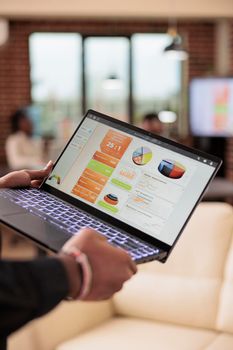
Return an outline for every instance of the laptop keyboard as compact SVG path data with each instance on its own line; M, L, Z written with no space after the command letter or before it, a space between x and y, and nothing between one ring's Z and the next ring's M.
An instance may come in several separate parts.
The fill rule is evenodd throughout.
M159 249L153 247L134 237L124 233L100 221L69 204L45 192L34 189L19 189L15 190L7 189L0 192L0 195L7 198L29 211L33 214L43 218L45 220L61 229L68 231L71 234L75 234L83 227L89 227L97 230L106 237L109 243L123 248L129 252L133 260L143 259L147 260L159 254Z

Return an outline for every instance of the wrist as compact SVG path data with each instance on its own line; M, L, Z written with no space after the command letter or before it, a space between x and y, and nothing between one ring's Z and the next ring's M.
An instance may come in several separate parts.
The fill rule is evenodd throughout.
M80 292L82 284L82 276L81 269L78 263L70 256L62 252L60 253L59 254L59 258L60 260L63 264L65 268L67 276L69 289L69 292L67 296L73 299L76 299Z
M69 246L71 247L64 247L62 248L62 252L66 254L73 259L80 267L82 279L81 287L79 292L76 296L75 299L83 300L87 297L90 292L92 285L92 269L88 259L87 255L74 246Z

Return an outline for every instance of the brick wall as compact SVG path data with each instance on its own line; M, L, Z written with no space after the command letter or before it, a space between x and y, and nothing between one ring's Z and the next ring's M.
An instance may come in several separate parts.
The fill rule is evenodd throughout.
M144 22L140 21L136 22L116 21L100 21L84 21L10 21L10 38L8 42L4 47L0 48L0 120L1 124L0 143L0 163L4 163L5 159L4 150L5 139L9 133L9 115L17 108L30 103L30 86L29 71L30 73L28 50L28 38L31 33L39 31L46 32L79 32L85 34L130 34L136 32L166 32L167 28L167 23L155 21ZM200 22L180 22L179 27L179 31L186 37L188 49L190 54L188 65L188 79L197 76L201 76L214 73L215 29L214 22Z
M9 116L14 110L20 106L28 104L30 100L29 62L28 61L28 45L27 34L24 30L23 26L16 23L11 23L10 28L10 37L8 43L4 46L0 48L0 120L1 124L0 145L0 162L4 161L4 145L5 139L9 132Z

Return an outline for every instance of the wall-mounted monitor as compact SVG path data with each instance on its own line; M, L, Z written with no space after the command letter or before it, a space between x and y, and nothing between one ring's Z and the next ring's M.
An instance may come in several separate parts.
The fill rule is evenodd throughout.
M190 125L192 134L195 136L224 137L233 137L233 78L226 78L212 77L210 78L196 78L191 81L190 86Z

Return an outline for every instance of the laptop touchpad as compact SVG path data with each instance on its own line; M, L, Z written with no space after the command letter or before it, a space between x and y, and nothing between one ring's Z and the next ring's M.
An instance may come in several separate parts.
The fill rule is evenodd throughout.
M22 208L9 200L2 197L0 197L0 215L3 216L8 214L19 213L23 213L21 212L26 210Z
M25 235L32 239L49 248L56 251L60 250L62 246L71 236L71 234L64 232L40 218L31 214L27 213L20 213L18 214L4 215L4 222L6 223L9 221L10 226L15 228L16 230L20 231Z

